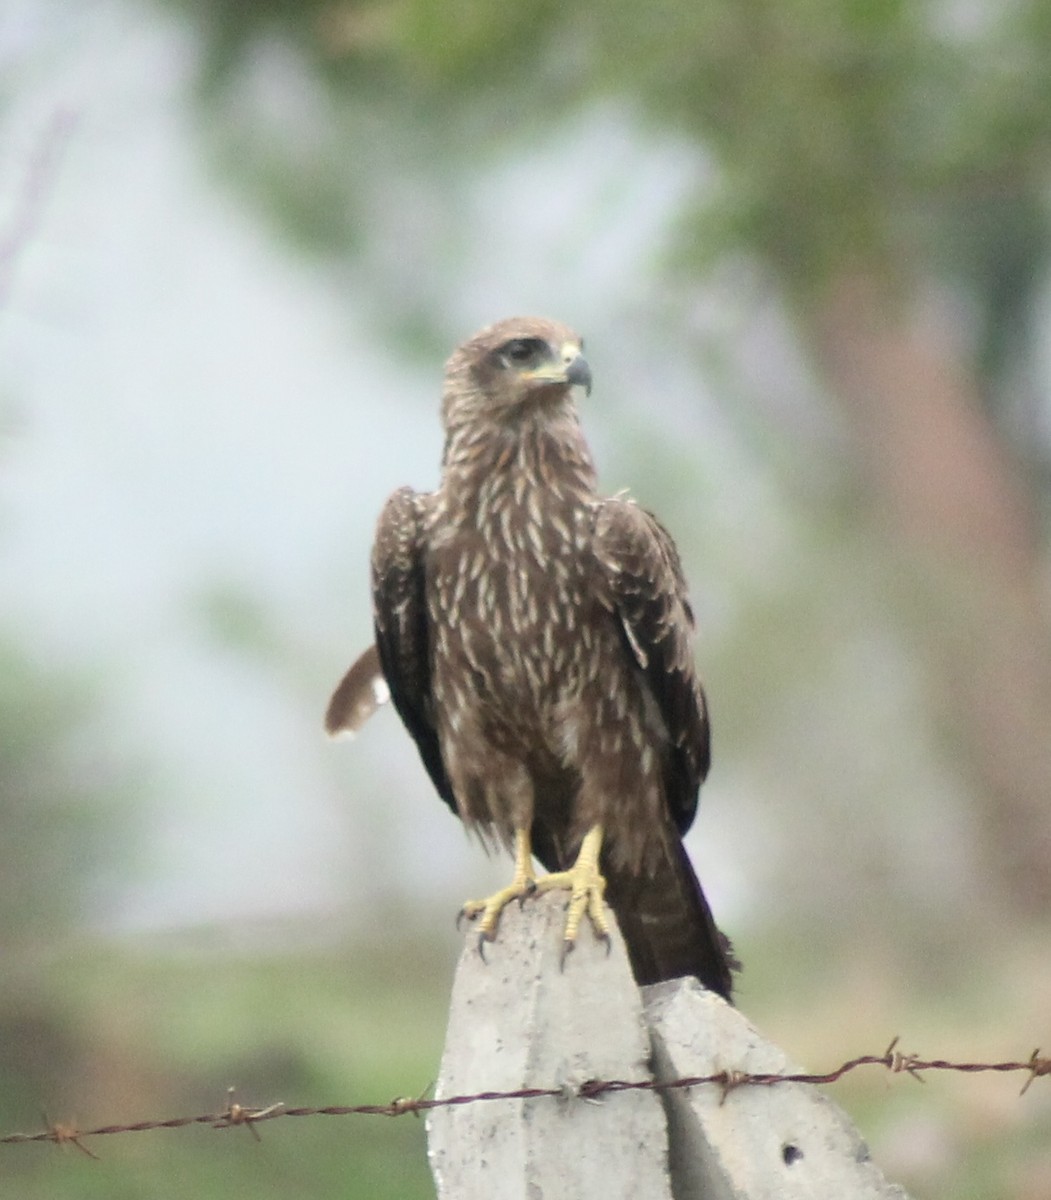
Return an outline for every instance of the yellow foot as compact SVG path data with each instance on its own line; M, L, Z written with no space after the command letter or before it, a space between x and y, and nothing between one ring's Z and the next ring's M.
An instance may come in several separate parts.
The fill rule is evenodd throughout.
M585 837L575 863L569 870L550 874L535 881L533 890L539 893L564 888L571 892L564 929L561 962L563 967L567 955L574 949L581 924L585 915L589 918L597 938L605 943L608 955L611 943L604 905L605 879L597 868L602 836L601 828L596 826Z
M461 908L457 923L464 919L473 920L478 919L478 950L484 960L484 942L494 940L501 913L508 904L515 900L521 903L536 890L536 881L532 865L530 841L528 831L519 829L515 834L515 872L511 884L483 900L469 900Z
M508 904L515 900L522 902L536 890L537 884L535 878L531 874L523 878L516 877L509 885L484 899L466 901L460 911L458 922L465 918L473 921L478 918L479 950L482 953L484 941L494 941L501 913Z

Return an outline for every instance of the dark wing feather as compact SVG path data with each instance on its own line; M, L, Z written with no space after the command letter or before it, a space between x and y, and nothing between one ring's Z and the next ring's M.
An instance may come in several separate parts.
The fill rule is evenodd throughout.
M664 775L665 795L672 824L652 832L659 840L663 861L652 875L632 875L609 864L607 898L617 914L639 985L694 974L706 987L731 1000L733 972L737 967L730 944L718 928L679 836L686 831L695 816L699 786L708 770L710 737L705 698L693 665L693 620L679 557L670 536L653 516L629 501L613 498L596 505L594 538L604 602L619 621L627 649L645 680L668 737Z
M629 650L645 678L670 740L665 776L666 795L671 815L681 835L690 827L696 811L698 788L709 770L710 734L705 698L693 662L693 618L679 556L670 536L654 516L627 499L611 498L597 504L594 525L594 551L601 570L604 602L618 619Z
M395 707L414 740L434 786L448 805L456 812L455 802L444 766L433 717L431 683L429 632L425 588L423 510L428 498L406 487L394 492L383 508L378 523L371 562L375 635L379 658Z

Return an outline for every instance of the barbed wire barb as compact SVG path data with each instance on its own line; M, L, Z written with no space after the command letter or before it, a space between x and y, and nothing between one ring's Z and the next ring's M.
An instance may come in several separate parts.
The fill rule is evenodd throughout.
M73 1126L51 1121L45 1111L41 1113L47 1132L47 1137L58 1146L71 1145L89 1158L99 1162L98 1156L82 1143L81 1139L84 1135Z
M433 1080L414 1098L401 1096L394 1098L390 1104L392 1110L391 1115L401 1115L405 1112L409 1112L418 1119L422 1106L434 1088L437 1081Z
M1042 1058L1038 1048L1033 1051L1028 1063L1029 1075L1022 1087L1019 1095L1023 1097L1037 1077L1051 1075L1051 1058Z
M917 1072L916 1067L918 1060L917 1056L913 1054L904 1054L896 1049L900 1038L897 1034L890 1043L884 1056L888 1070L892 1073L907 1073L920 1084L925 1082L922 1076Z
M279 1114L284 1107L282 1100L263 1108L252 1108L244 1106L234 1101L236 1087L228 1087L227 1092L227 1105L223 1112L213 1124L213 1128L228 1128L237 1125L246 1125L256 1142L261 1141L260 1134L254 1125L258 1122Z

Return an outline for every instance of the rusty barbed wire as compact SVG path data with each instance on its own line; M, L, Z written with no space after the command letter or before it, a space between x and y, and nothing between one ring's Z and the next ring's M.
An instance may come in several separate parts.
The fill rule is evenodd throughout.
M14 1133L0 1137L0 1145L49 1142L73 1146L89 1157L98 1157L82 1144L84 1138L182 1128L195 1125L219 1129L245 1126L258 1141L257 1124L281 1118L362 1115L396 1117L443 1108L498 1101L545 1099L580 1099L594 1101L616 1092L641 1091L663 1092L705 1086L719 1087L723 1100L734 1090L743 1086L771 1086L791 1084L831 1085L861 1067L879 1066L893 1074L907 1074L921 1083L927 1072L994 1073L1023 1073L1027 1076L1019 1095L1024 1095L1036 1078L1051 1076L1051 1057L1042 1056L1038 1048L1025 1060L994 1062L955 1062L944 1059L928 1059L898 1050L899 1038L895 1037L881 1055L859 1055L824 1073L755 1073L726 1070L703 1076L684 1077L673 1080L588 1080L578 1085L484 1092L428 1099L429 1088L415 1098L401 1096L385 1104L337 1105L290 1107L279 1101L263 1107L245 1106L234 1100L235 1089L228 1089L226 1105L220 1112L78 1129L65 1123L53 1123L45 1116L45 1129L34 1134Z

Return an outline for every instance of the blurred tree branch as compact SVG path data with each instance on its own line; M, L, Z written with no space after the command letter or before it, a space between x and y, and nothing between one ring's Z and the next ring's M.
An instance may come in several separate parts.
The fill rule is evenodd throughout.
M920 307L907 305L872 278L843 276L808 314L816 356L852 427L870 501L911 585L904 610L917 625L916 643L923 647L938 709L947 717L956 760L976 778L986 846L1016 902L1030 910L1047 911L1051 905L1051 650L1045 578L1046 551L1040 544L1034 503L1024 475L981 405L978 380L954 351L948 331Z

